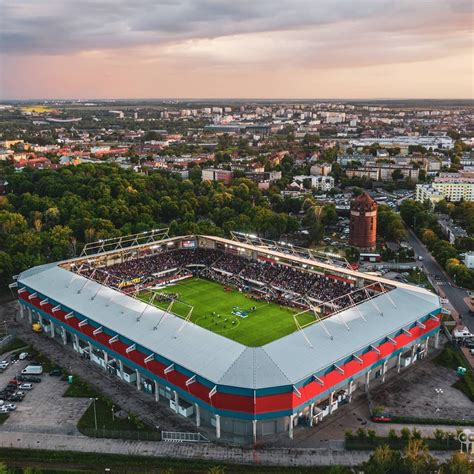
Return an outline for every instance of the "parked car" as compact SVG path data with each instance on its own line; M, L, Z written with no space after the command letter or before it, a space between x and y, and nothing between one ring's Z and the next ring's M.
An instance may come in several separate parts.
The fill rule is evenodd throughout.
M19 386L20 391L21 390L31 390L33 389L33 385L30 383L24 383Z
M2 405L10 411L12 411L16 410L17 406L15 404L11 403L8 404Z
M35 376L21 375L19 375L17 378L18 381L25 382L30 382L39 383L43 380L39 377Z
M53 369L49 372L50 377L51 376L61 376L62 374L62 372L61 368L57 367Z
M21 402L23 400L24 396L17 393L15 393L9 397L9 401L12 402Z
M0 414L5 414L10 412L10 411L7 407L3 406L0 406Z
M470 355L474 356L474 348L472 348L469 350L470 354Z

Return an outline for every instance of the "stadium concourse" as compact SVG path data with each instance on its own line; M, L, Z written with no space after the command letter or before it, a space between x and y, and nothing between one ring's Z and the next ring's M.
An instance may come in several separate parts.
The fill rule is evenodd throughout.
M309 252L283 251L276 246L198 235L169 238L166 234L143 243L131 239L127 246L122 239L97 246L96 252L70 260L36 267L22 273L16 279L21 315L41 324L46 334L56 337L122 380L166 403L179 415L194 418L197 426L214 427L217 439L223 437L238 442L246 442L285 431L292 437L295 425L313 427L343 404L351 401L355 391L363 389L375 378L384 381L388 370L399 371L426 355L430 342L437 347L439 337L441 308L439 298L425 289L384 279L318 260ZM187 316L172 313L172 306L179 294L171 286L170 306L164 308L139 299L145 290L163 296L167 287L196 277L221 284L225 288L278 307L311 316L311 323L299 325L295 318L294 331L257 347L248 346L192 322L192 305ZM258 309L241 320L250 321L260 313ZM270 311L264 317L270 319L284 317ZM227 292L221 291L221 298L226 299Z

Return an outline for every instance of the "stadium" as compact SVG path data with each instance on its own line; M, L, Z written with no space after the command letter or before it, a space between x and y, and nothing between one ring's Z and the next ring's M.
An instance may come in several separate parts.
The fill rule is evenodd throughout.
M430 343L438 347L441 308L439 298L425 289L355 271L336 256L236 233L229 239L214 236L190 235L170 238L165 229L87 244L80 257L33 268L18 275L14 284L18 292L21 316L41 325L46 334L61 341L126 383L134 384L159 402L165 402L175 412L214 432L216 438L247 442L284 432L293 437L295 426L313 427L345 403L349 403L357 390L366 390L374 378L384 382L387 371L398 372L426 355Z

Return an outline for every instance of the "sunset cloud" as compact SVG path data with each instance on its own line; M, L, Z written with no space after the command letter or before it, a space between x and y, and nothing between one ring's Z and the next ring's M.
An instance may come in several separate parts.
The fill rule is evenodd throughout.
M337 75L343 72L359 79L366 70L368 84L376 77L382 82L383 97L395 96L391 77L378 75L378 70L397 77L424 69L430 76L436 66L441 68L436 74L443 76L448 69L456 74L446 79L433 93L438 97L472 97L473 39L472 31L473 11L472 2L463 0L262 0L258 1L196 0L98 0L94 1L24 0L0 0L0 97L76 97L80 96L113 97L203 97L223 95L237 97L260 96L271 71L278 86L274 93L281 97L320 97L318 89L339 97L360 97L362 89L349 80L346 89L332 91ZM99 80L106 75L114 80L91 87L90 74ZM407 89L406 96L417 97L424 91L412 87ZM33 77L17 77L33 68L37 72ZM253 87L246 78L253 75ZM182 76L187 79L184 85L178 79Z

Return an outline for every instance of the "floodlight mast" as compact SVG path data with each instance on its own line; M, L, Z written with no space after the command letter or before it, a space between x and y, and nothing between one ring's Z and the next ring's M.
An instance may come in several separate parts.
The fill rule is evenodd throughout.
M84 257L96 254L110 251L121 250L129 248L131 249L138 246L157 242L169 238L169 228L165 228L161 229L156 229L139 233L107 239L102 239L95 242L91 242L86 244L83 249L80 257Z

